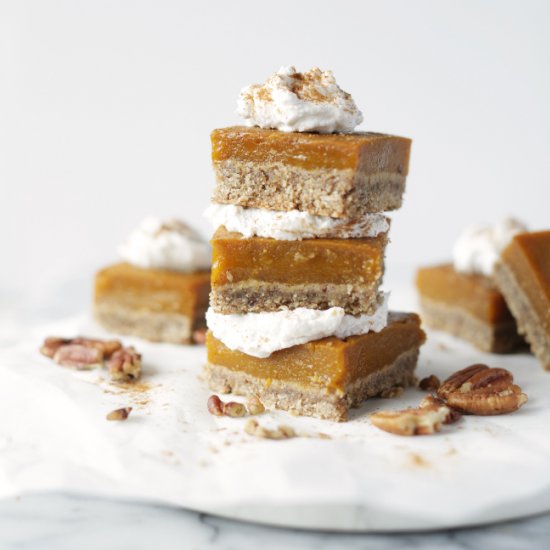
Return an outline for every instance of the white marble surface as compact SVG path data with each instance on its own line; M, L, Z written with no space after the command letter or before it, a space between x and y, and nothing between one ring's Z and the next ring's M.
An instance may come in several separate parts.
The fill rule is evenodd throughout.
M483 548L517 549L524 548L545 549L550 547L550 515L478 528L429 533L395 534L351 534L311 532L262 526L222 519L181 509L57 494L45 494L0 500L0 549L94 549L187 548L253 549L288 548L436 548L440 549ZM34 325L82 310L87 304L90 280L78 280L44 291L36 288L34 293L16 295L8 292L0 292L0 346L11 341L10 326L16 327L23 323Z
M497 548L501 550L546 549L550 547L550 514L518 522L509 522L488 527L431 533L387 534L351 534L312 532L268 527L232 521L184 510L63 495L40 495L0 501L0 549L5 550L27 549L38 550L96 550L100 549L119 550L135 550L156 548L164 550L178 549L263 550L294 549L383 549L414 548L448 550L480 548Z

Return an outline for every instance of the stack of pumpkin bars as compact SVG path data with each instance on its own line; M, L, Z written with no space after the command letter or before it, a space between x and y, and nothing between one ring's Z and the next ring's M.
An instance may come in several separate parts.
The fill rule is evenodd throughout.
M206 213L217 227L211 242L213 250L210 307L207 313L207 378L213 391L258 397L265 406L338 421L348 420L349 408L359 406L365 398L390 393L393 388L412 385L419 351L425 339L417 314L388 312L387 297L380 289L384 272L384 259L390 221L383 213L401 207L409 161L410 139L380 134L359 132L322 133L239 126L215 130L212 134L212 155L216 178L213 203ZM292 88L297 101L310 101L304 88ZM293 73L289 81L301 83L309 73ZM247 89L249 102L258 91ZM323 97L313 99L322 104Z

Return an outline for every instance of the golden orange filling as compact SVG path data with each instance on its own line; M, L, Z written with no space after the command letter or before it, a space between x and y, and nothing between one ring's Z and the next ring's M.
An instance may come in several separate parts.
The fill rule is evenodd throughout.
M96 276L95 287L95 303L105 300L115 300L122 305L138 310L165 313L177 313L193 317L197 311L204 311L207 307L210 288L210 272L181 273L172 271L147 269L136 267L126 263L120 263L101 270Z
M528 297L530 302L540 319L545 320L546 330L550 331L550 231L518 234L502 253L502 261L511 269L519 285Z
M229 160L260 162L278 162L309 170L320 169L340 169L361 170L368 173L393 172L407 175L408 169L411 140L400 137L374 133L332 134L320 134L300 132L286 132L255 127L238 126L214 130L211 135L212 147L212 159L214 163Z
M206 341L209 364L222 366L234 371L242 372L263 380L267 387L274 380L295 383L314 389L324 388L332 392L345 391L346 385L392 364L399 355L421 345L425 339L418 316L414 314L396 314L385 329L377 333L372 332L342 340L335 337L325 338L277 351L266 358L257 358L238 351L231 350L209 332Z
M216 232L211 241L213 251L212 286L229 284L249 280L288 284L371 284L382 278L384 267L384 254L387 238L385 234L381 234L374 238L360 239L310 239L299 241L284 241L260 237L244 238L241 234L227 231L222 225Z
M421 296L447 305L461 308L466 310L476 317L488 323L498 323L512 320L513 318L502 295L489 278L481 275L460 273L456 271L450 263L442 265L422 268L417 271L416 284Z

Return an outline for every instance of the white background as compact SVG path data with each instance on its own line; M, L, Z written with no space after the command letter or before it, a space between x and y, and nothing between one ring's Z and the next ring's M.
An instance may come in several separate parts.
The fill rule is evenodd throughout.
M393 216L387 283L410 277L418 264L446 259L457 234L467 224L513 214L539 229L550 225L550 2L537 1L287 1L150 2L91 1L0 1L0 290L27 289L77 275L91 277L95 269L116 259L116 246L142 217L149 214L183 217L207 234L211 230L201 216L213 187L208 133L214 128L239 123L233 109L241 86L263 80L281 65L292 64L303 70L315 65L332 69L342 87L353 94L366 119L361 128L409 136L414 140L405 206Z

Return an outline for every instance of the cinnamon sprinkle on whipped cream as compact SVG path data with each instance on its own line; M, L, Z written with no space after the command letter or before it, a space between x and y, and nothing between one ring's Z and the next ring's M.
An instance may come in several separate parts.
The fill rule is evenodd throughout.
M302 73L296 70L294 66L283 67L263 84L252 84L242 89L239 96L237 112L245 121L247 125L276 129L287 132L351 133L363 121L363 117L350 94L342 90L337 84L331 71L321 71L318 67Z
M134 266L148 269L163 269L182 272L190 272L210 269L211 255L210 247L197 232L179 220L170 220L165 222L153 217L148 217L132 232L126 241L120 246L118 251L121 259Z

